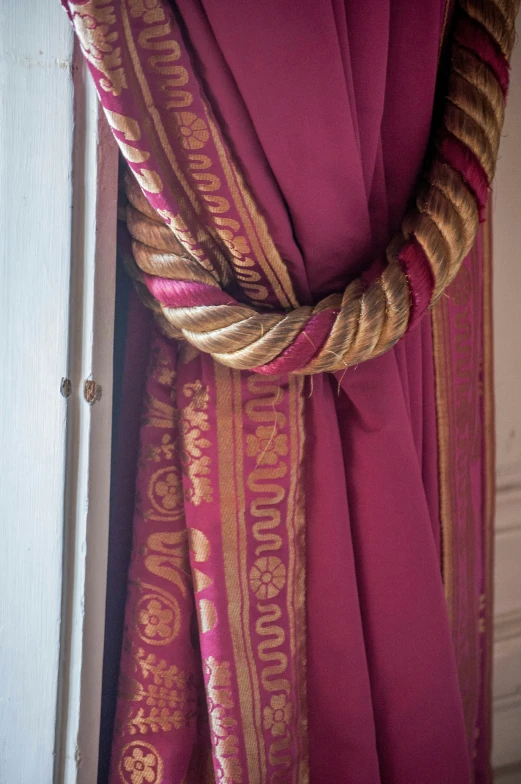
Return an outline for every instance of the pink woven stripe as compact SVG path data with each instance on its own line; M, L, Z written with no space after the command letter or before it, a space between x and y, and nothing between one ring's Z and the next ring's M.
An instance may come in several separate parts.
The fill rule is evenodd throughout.
M484 28L466 15L458 19L455 30L455 38L460 44L474 53L480 59L490 67L494 72L505 97L507 93L509 85L509 66L508 62Z
M276 358L266 365L254 368L254 372L267 375L288 373L305 367L321 349L330 332L339 310L328 310L311 317L305 328L297 337L290 346Z
M431 300L434 284L428 261L420 244L415 238L411 238L405 244L399 253L398 258L408 279L411 293L411 308L408 326L408 331L418 321L428 308Z
M228 294L219 288L202 283L169 279L148 275L144 275L144 281L151 294L165 306L170 307L190 307L226 305L235 305L239 304Z

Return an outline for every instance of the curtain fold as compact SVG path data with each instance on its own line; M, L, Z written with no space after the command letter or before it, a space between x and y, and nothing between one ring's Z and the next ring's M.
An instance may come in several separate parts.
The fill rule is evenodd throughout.
M489 369L482 364L483 316L481 239L435 315L434 335L426 318L386 355L341 373L306 379L233 371L157 332L151 337L139 456L132 553L110 782L179 784L192 781L377 784L485 782L488 776L484 631L489 614L485 572L484 398L475 391ZM173 230L182 248L218 276L232 275L243 296L277 306L312 302L343 287L380 255L400 223L417 181L429 137L445 1L375 0L362 4L338 0L281 0L178 0L172 7L159 0L66 2L117 141L153 208ZM136 200L130 208L134 238L164 250L142 214L149 209ZM446 476L466 475L466 505L450 501L462 486L447 487ZM470 293L464 283L470 273L476 285ZM462 354L448 361L450 346Z

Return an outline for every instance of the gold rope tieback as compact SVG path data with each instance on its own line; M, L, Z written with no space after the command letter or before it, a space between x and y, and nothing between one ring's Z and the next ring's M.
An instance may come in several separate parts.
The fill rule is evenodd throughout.
M261 373L302 373L335 372L377 356L391 348L432 306L454 278L474 242L496 165L508 82L508 64L515 38L514 24L520 0L458 0L454 15L448 81L441 125L431 142L428 158L412 209L406 214L399 233L389 244L383 269L369 285L360 278L349 284L344 292L328 296L314 306L301 306L285 312L267 311L236 301L195 258L189 258L173 232L152 209L133 177L126 180L128 202L127 223L132 239L133 261L129 264L145 302L154 309L164 330L173 337L185 339L201 351L209 353L219 362L237 369L249 369Z

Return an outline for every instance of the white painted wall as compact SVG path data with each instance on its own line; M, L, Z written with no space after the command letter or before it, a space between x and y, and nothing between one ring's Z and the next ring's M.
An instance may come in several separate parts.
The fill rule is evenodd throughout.
M493 215L495 353L497 463L497 511L496 534L494 685L494 735L493 758L495 766L505 771L497 777L498 784L521 784L521 43L514 50L506 119L494 189ZM518 38L521 33L521 20L517 19Z
M0 784L95 784L100 707L109 493L114 302L117 159L114 141L99 114L95 92L74 49L72 29L58 0L8 0L0 4L0 562ZM92 378L103 388L102 398L91 407L83 397L84 380ZM72 393L67 400L59 393L62 376L72 380Z
M59 660L66 427L66 402L60 394L60 379L67 374L69 281L71 236L70 232L73 95L71 75L72 33L57 0L25 0L0 4L0 367L1 379L0 456L0 571L2 586L0 608L0 782L4 784L52 783Z

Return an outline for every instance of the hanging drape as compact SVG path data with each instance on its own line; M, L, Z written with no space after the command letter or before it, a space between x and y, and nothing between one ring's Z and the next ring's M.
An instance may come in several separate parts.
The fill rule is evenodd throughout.
M133 531L110 780L129 784L199 782L306 782L463 784L488 780L488 711L490 614L491 434L489 227L484 222L474 248L438 306L387 353L360 366L310 378L293 374L266 375L229 368L156 328L139 332L148 357L140 426L133 522L125 499L115 497L116 514ZM163 0L92 0L66 3L108 118L132 172L126 175L128 229L135 243L122 236L121 252L131 266L142 257L167 266L190 252L206 273L220 275L231 258L235 273L235 295L266 309L308 304L342 288L379 256L399 226L418 179L429 139L442 37L448 31L445 0L372 0L362 4L340 0L295 3L291 0L178 0L172 8ZM133 454L127 431L122 460Z

